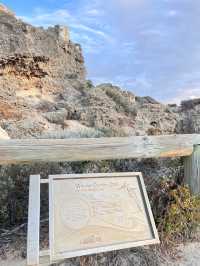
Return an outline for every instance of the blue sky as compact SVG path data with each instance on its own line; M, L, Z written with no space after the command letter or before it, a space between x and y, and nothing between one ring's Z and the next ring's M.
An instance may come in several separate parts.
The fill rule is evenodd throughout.
M184 99L200 97L200 0L76 0L45 0L35 1L9 0L2 3L13 9L17 15L26 21L37 26L42 26L47 27L51 25L58 24L66 25L70 28L71 38L75 42L82 44L89 79L93 80L95 84L103 82L111 82L131 91L139 96L149 95L163 102L179 102Z

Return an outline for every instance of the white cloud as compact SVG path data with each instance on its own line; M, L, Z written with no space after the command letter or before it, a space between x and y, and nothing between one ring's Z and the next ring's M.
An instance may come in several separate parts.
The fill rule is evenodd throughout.
M122 7L129 8L134 7L138 7L142 6L148 2L147 0L115 0L115 4L117 4Z
M113 83L113 80L109 78L103 77L90 77L90 78L95 85L98 85L104 83Z
M154 28L150 29L147 29L140 32L140 35L147 36L165 36L166 34L166 32L162 30L156 29L152 29Z
M94 17L98 16L101 16L105 13L101 10L97 9L93 8L95 9L90 9L86 11L86 14L90 16L96 16Z
M166 100L165 102L168 103L175 103L180 104L181 101L185 100L189 100L193 99L200 98L200 84L199 87L195 87L191 88L187 87L188 88L179 89L176 94L176 96Z
M176 17L178 15L178 11L176 10L171 10L167 12L167 16L172 17Z
M47 12L43 9L37 8L32 15L28 17L27 16L19 17L23 20L36 26L42 26L46 28L58 24L65 25L69 27L72 37L75 42L79 42L83 47L83 48L87 53L91 52L92 53L100 51L99 47L103 44L114 41L111 36L106 32L99 27L94 24L88 23L84 20L85 14L80 15L79 17L78 13L73 15L66 9L59 9L52 12ZM91 14L96 15L101 13L96 9L92 9L84 12L88 12Z
M39 26L44 26L44 27L48 26L52 26L52 25L65 23L73 21L73 17L70 14L66 9L60 9L50 13L48 13L41 9L36 9L33 15L28 17L29 16L21 16L20 18L25 21L34 25Z
M86 31L99 36L107 40L107 41L111 41L111 37L110 39L109 35L102 31L95 29L79 23L71 23L71 28L77 29L80 30Z

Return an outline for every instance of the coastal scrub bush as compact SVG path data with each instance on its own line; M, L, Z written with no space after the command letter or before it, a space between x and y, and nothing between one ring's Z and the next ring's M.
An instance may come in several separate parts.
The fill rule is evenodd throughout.
M172 245L174 243L192 238L197 229L200 227L200 197L198 196L192 195L188 187L184 185L179 185L174 181L163 181L160 183L160 187L156 194L156 192L152 193L152 203L154 214L159 232L161 240L164 244L168 245L168 244Z
M51 123L60 124L64 124L64 122L68 117L68 111L64 109L61 110L52 112L48 112L44 114L44 117Z
M38 137L45 139L47 138L52 139L59 139L76 138L95 138L102 137L104 136L104 132L100 130L92 128L79 128L81 129L72 130L66 129L62 130L50 131Z
M123 108L123 109L127 114L131 114L131 115L135 116L137 115L137 111L136 107L132 102L131 104L128 100L117 87L110 86L108 87L103 87L103 89L107 96L113 99L113 100L117 105L118 109Z
M90 88L89 89L94 87L94 86L91 80L86 80L86 84L85 82L86 88Z

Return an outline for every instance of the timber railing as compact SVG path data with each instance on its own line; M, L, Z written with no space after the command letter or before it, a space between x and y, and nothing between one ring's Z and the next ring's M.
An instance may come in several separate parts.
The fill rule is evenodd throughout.
M149 136L140 136L113 138L61 139L42 139L0 140L0 165L36 162L52 162L75 161L86 161L103 160L118 159L141 158L155 158L180 157L184 157L185 181L190 187L192 192L196 194L200 192L200 134L187 134L183 135L171 135Z

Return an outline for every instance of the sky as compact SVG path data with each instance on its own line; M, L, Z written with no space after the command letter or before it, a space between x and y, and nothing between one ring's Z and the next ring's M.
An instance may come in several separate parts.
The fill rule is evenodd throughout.
M25 21L34 25L46 27L57 24L66 25L69 27L72 40L81 44L84 54L87 71L87 78L93 81L94 84L110 82L132 92L137 95L142 96L150 96L164 103L178 103L182 100L200 97L200 0L58 0L44 0L36 1L8 0L2 2L16 12L16 15Z

